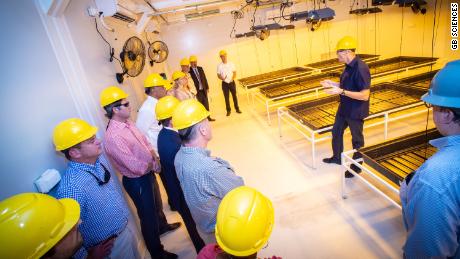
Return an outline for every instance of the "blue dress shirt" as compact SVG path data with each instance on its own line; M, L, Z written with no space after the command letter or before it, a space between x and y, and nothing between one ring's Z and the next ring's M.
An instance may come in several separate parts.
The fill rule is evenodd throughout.
M210 156L210 151L204 148L194 147L187 147L181 146L180 150L177 152L174 163L179 181L183 191L186 202L196 223L203 232L210 233L214 232L216 221L217 210L220 203L224 196L230 191L237 187L244 185L243 179L235 174L233 169L228 162L220 158Z
M406 258L426 258L437 257L442 258L449 257L460 258L459 238L460 236L460 135L454 135L436 139L431 141L430 144L438 148L438 152L426 161L416 172L408 186L405 181L401 184L400 195L403 211L403 219L407 232L407 238L403 248Z

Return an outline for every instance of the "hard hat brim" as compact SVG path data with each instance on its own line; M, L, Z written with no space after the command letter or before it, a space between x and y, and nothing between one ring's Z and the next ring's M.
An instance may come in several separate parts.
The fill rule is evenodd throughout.
M79 203L73 199L69 198L58 199L59 201L64 208L65 212L65 216L63 224L59 231L52 237L47 241L45 246L42 247L33 257L39 258L45 254L53 247L79 222L80 216L80 212L81 212Z
M113 100L110 102L106 102L102 103L101 101L101 106L104 107L113 103L120 100L125 99L129 97L129 95L125 93L121 94L120 94L119 98L115 100Z
M56 151L62 151L72 147L84 141L89 139L97 133L99 127L91 126L90 130L89 130L78 139L75 143L71 143L67 145L64 145L56 146Z
M208 116L210 116L210 112L209 111L205 111L207 112L202 116L203 118L199 117L201 118L191 121L190 125L182 125L177 127L173 125L173 128L177 130L182 130L193 126L197 124L206 119L207 119Z
M429 92L425 93L421 98L424 102L437 106L455 108L460 108L460 98L458 97L445 97L433 94L430 89Z

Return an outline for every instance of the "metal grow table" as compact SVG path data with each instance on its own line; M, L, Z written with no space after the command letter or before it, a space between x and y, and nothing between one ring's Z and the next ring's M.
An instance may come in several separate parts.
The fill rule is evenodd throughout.
M351 166L353 164L375 180L384 186L393 193L399 196L399 190L400 182L409 174L418 168L430 157L438 150L427 142L442 136L435 128L427 131L423 131L403 136L402 137L367 147L362 148L358 151L363 155L363 159L353 159L352 157L356 150L347 151L342 153L342 167L352 173L368 187L386 199L396 207L401 208L400 204L361 175L352 169ZM343 198L346 198L346 187L344 174L342 174L342 186L341 190ZM362 160L365 164L361 164Z
M252 92L252 100L261 103L265 106L266 114L268 123L271 125L270 108L297 102L318 97L323 94L322 87L319 82L326 79L335 81L339 81L340 77L340 72L336 70L332 72L327 72L315 75L306 76L299 78L294 78L283 82L273 83L259 87L259 91ZM432 65L436 62L436 58L398 56L391 58L377 61L369 63L372 81L373 84L385 80L384 76L394 74Z
M316 169L316 143L332 138L331 135L324 135L332 130L339 101L339 96L329 96L326 97L294 104L286 107L281 107L277 109L279 133L282 138L282 122L284 121L295 129L308 140L311 144L312 167ZM425 89L416 87L415 86L384 82L374 86L371 88L370 103L370 114L365 121L364 128L367 128L383 124L384 126L384 139L387 139L389 122L405 118L426 112L426 108L422 110L423 102L419 99L426 91Z

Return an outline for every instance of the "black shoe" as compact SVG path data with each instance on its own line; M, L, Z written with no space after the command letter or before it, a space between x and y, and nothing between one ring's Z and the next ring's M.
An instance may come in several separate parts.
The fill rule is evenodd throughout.
M242 113L242 111L238 109L235 111L240 114Z
M351 164L350 167L353 171L359 174L360 172L361 174L362 169L355 165L356 164ZM354 175L350 172L347 170L345 173L345 178L352 178L356 175Z
M232 111L227 111L226 116L230 116L231 112Z
M334 158L335 157L332 157L328 158L324 158L323 161L325 163L331 164L332 163L338 164L340 165L341 163L340 159Z
M360 173L362 169L354 164L352 164L351 163L350 168L357 173Z
M179 228L181 225L181 223L179 222L175 222L177 223L168 224L166 228L162 229L160 229L160 235L162 235L175 230Z
M178 255L167 251L165 250L164 250L160 258L163 259L174 259L178 258Z
M208 117L208 121L212 121L210 122L215 121L216 121L216 120L210 117Z
M345 178L353 178L354 176L352 173L347 170L346 172L345 170Z

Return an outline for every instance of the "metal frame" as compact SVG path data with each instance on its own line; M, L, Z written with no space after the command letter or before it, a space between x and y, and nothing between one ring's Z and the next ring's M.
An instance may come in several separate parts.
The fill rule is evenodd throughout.
M291 79L298 79L304 76L315 75L323 72L332 71L338 69L343 66L343 64L337 65L332 66L319 69L319 68L312 67L308 66L319 62L315 62L306 65L302 67L303 66L290 67L293 68L300 68L311 69L311 70L290 75L269 79L264 81L260 81L255 83L249 84L242 83L240 80L244 80L246 78L242 78L238 80L238 85L245 90L246 96L248 103L250 102L249 92L253 89L257 89L260 85L277 82L284 82ZM379 60L380 56L378 55L374 57L363 58L362 60L368 62L373 62ZM371 55L370 53L365 55ZM275 72L280 70L276 70ZM318 61L321 62L323 61ZM263 74L258 74L261 75ZM254 104L254 99L253 102Z
M397 208L402 209L400 204L394 200L388 195L376 187L370 182L361 175L354 171L351 167L352 163L363 171L361 172L365 172L375 180L382 184L392 192L399 196L399 189L395 187L370 170L366 167L359 163L364 160L362 158L358 159L353 159L352 156L353 153L358 152L354 149L352 150L346 151L341 154L341 166L348 171L353 174L356 178L360 180L367 186L376 193L384 198ZM341 195L343 199L347 199L346 185L345 180L345 174L341 173Z
M270 126L271 124L270 108L296 102L305 98L319 97L319 91L323 89L320 85L319 87L310 89L272 98L267 97L259 91L252 93L252 100L253 108L255 105L255 100L265 105L265 109L268 123ZM433 65L437 61L431 61L429 62L415 65L390 71L383 72L376 74L371 75L372 80L373 78L372 84L378 83L382 82L387 79L385 76L392 75L400 73L407 72L411 70L428 66ZM288 98L291 96L296 96L298 95L304 95L297 98ZM247 91L247 98L249 103L249 96ZM288 99L285 101L278 101L283 99ZM310 94L311 92L315 92L315 94ZM258 90L260 88L253 88ZM295 78L296 80L300 78Z
M247 84L241 83L238 79L238 84L244 89L248 103L250 103L250 92L253 91L257 91L259 86L253 86L253 85L273 83L279 83L287 81L293 79L297 80L305 76L316 75L314 74L319 74L320 71L317 69L313 69L313 70L287 76L269 79L269 80L259 82L251 84ZM253 96L252 97L252 103L254 103L254 101ZM309 68L307 69L311 69L313 68ZM252 86L254 87L249 87Z
M290 114L289 113L287 107L279 107L277 110L278 120L278 124L280 139L282 136L282 121L284 121L295 129L308 140L311 144L312 167L316 170L316 143L332 138L330 135L326 136L315 136L331 131L333 126L332 125L328 127L318 130L314 130L302 123ZM417 107L424 107L422 101L412 104L399 107L389 110L371 115L366 118L366 122L373 118L382 117L383 115L383 120L370 123L372 124L364 124L364 128L367 128L379 125L384 124L384 140L386 140L388 136L388 125L390 122L398 120L417 115L418 114L425 113L427 109L418 110L408 113L403 114L395 117L390 118L390 114L409 109Z
M318 97L323 94L324 96L323 87L318 87L314 88L308 89L305 90L280 96L273 98L269 98L259 91L257 92L253 92L251 96L253 107L255 107L255 100L265 105L266 116L268 124L271 125L270 107L277 107L291 103L295 103L304 100L308 100L313 97ZM383 82L387 79L383 78L378 77L378 78L373 79L372 84L375 84ZM280 101L284 99L287 100Z
M265 80L258 81L254 83L250 84L252 83L246 84L241 82L240 80L244 80L246 78L242 78L238 80L241 86L242 86L247 89L257 88L259 86L253 86L256 85L261 85L269 83L279 82L283 82L290 79L298 77L302 77L302 76L314 74L320 72L319 70L315 68L305 67L291 67L294 68L311 69L308 71L306 71L293 74L290 75L277 77ZM273 72L264 73L258 75L268 74L277 71L271 71Z
M314 67L314 65L320 63L330 60L337 60L337 58L332 58L334 59L330 59L316 62L310 63L305 65L305 67L318 70L321 72L331 72L338 69L342 68L344 65L340 63L334 65L322 67L323 68ZM372 54L362 54L365 55L372 55L369 57L365 58L361 57L359 58L363 61L368 62L372 62L376 61L380 59L380 55L371 56L374 55ZM358 57L361 54L357 54Z
M313 97L320 97L320 90L323 96L322 87L316 87L314 88L308 89L288 94L272 98L268 98L268 97L259 91L252 93L252 103L255 108L255 100L265 105L267 120L268 124L271 125L271 121L270 110L271 107L277 107L291 103L295 103L303 100L307 100ZM294 79L298 80L299 78Z

